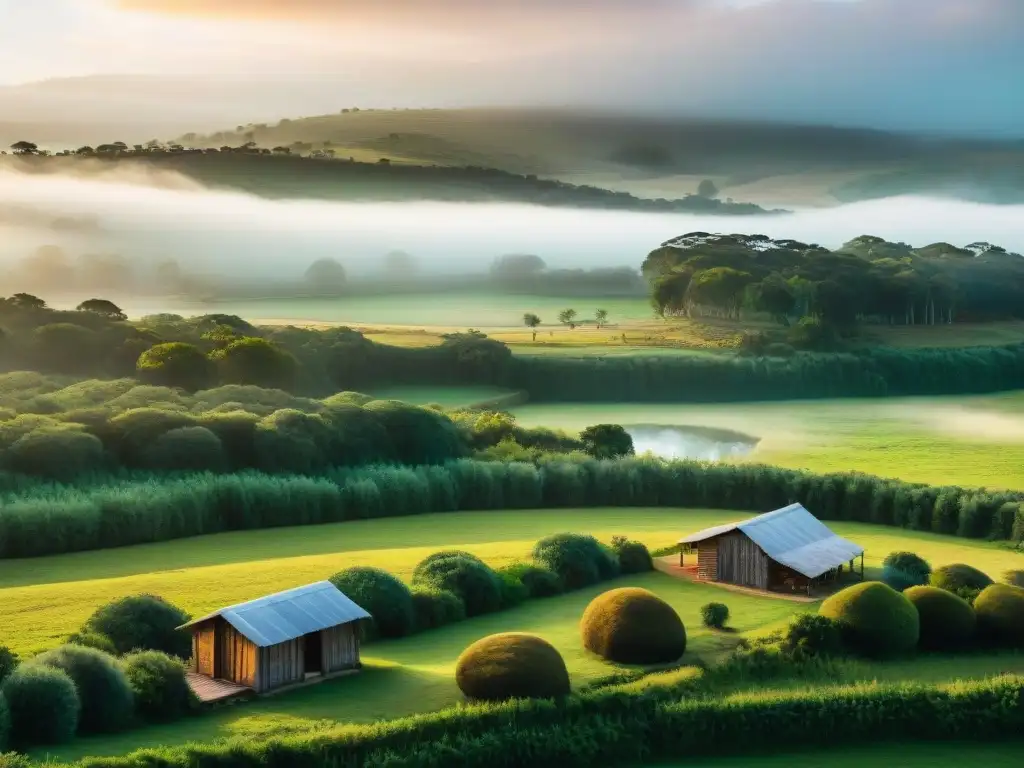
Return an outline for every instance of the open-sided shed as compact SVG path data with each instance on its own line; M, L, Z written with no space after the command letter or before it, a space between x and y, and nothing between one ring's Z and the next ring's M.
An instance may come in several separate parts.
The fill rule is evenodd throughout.
M697 578L763 589L810 590L815 583L837 576L847 562L852 572L855 558L860 557L860 573L863 577L863 547L837 535L800 504L792 505L743 521L708 528L680 539L680 566L684 565L685 549L697 552Z
M309 679L359 667L359 621L371 618L369 614L328 581L322 581L221 609L182 626L193 633L193 672L209 678L229 681L261 693Z

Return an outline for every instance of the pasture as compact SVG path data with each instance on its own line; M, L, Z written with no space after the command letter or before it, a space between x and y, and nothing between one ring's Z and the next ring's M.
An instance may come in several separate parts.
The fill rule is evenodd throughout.
M605 405L525 404L512 409L520 424L577 431L599 422L627 425L691 426L726 429L761 438L757 448L743 460L823 472L857 471L936 485L1024 489L1024 392L1009 392L979 397L857 399L687 405L614 403Z
M953 742L906 742L893 744L872 745L849 748L774 754L756 756L756 765L760 768L860 768L868 764L897 765L903 768L930 768L942 764L983 765L987 768L1016 768L1020 763L1022 746L1016 743L998 743L994 744ZM659 768L749 768L754 761L750 756L712 759L687 759L683 761L653 764Z
M652 548L668 546L686 532L743 517L750 513L688 509L597 509L452 513L223 534L164 543L0 563L0 599L5 607L5 642L25 656L59 644L98 605L125 594L157 593L197 615L231 603L327 577L348 566L370 565L384 568L408 580L415 563L439 549L464 548L497 567L528 556L534 542L545 535L564 530L587 531L606 541L617 533L639 539ZM234 736L254 737L306 730L323 721L365 722L443 708L462 700L452 678L456 658L464 646L485 635L503 631L528 631L546 637L564 656L575 686L600 677L615 669L584 652L578 638L578 619L589 600L608 587L608 583L400 639L373 643L363 648L364 671L359 675L225 709L195 719L102 737L82 738L45 754L61 759L120 753L140 747ZM743 636L757 636L816 605L732 592L655 573L620 578L614 585L640 585L657 593L678 611L689 631L687 660L714 663ZM855 523L835 523L832 528L866 546L869 578L888 552L899 549L914 550L935 564L965 561L996 575L1007 569L1024 567L1024 556L1000 545ZM891 665L856 661L849 666L849 679L942 681L1024 670L1024 656L980 656L957 657L956 661L926 656ZM730 605L732 634L702 628L699 607L714 600Z

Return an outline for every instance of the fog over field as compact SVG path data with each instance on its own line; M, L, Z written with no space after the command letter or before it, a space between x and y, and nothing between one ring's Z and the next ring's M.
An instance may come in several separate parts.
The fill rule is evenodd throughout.
M537 253L553 268L638 267L646 253L667 239L692 231L759 233L835 247L862 233L921 245L940 240L962 245L981 240L1024 252L1024 206L994 206L925 198L893 198L775 216L750 217L639 213L502 204L402 203L351 203L269 199L207 189L174 174L107 176L102 180L45 174L29 175L0 169L0 257L6 265L43 245L60 245L71 258L97 253L121 255L142 267L172 258L190 272L246 279L298 280L312 260L329 257L339 260L353 277L375 273L386 252L400 248L414 256L421 270L442 274L485 271L493 259L505 253Z

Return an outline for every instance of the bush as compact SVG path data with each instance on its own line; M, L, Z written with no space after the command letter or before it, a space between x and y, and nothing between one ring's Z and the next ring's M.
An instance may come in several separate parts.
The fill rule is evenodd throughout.
M19 656L5 646L0 646L0 684L12 673L17 669L19 662Z
M1009 585L1024 588L1024 570L1009 570L1003 573L1003 581Z
M495 571L474 556L456 552L432 555L419 564L414 571L413 584L417 586L429 586L454 593L464 602L467 618L496 611L501 608L501 582Z
M82 627L85 632L94 632L109 637L120 655L137 650L158 650L186 660L191 654L191 635L176 628L189 621L190 615L158 596L142 594L118 599L97 609Z
M819 608L820 614L837 622L841 625L851 648L867 655L876 656L892 656L912 651L917 645L920 629L917 611L907 597L878 581L862 583L846 588L826 599Z
M621 574L632 574L653 571L653 562L652 557L645 545L637 541L632 541L620 536L612 538L611 546L618 559Z
M512 698L554 698L568 695L570 691L569 675L562 657L551 644L537 636L520 633L494 634L477 641L463 651L456 662L456 681L461 691L470 699L496 701Z
M978 596L974 604L979 630L986 638L997 644L1017 648L1024 648L1024 588L1003 584L994 584L985 588Z
M143 453L141 464L156 470L169 471L191 470L198 471L220 471L227 468L227 459L221 439L208 428L199 426L173 428L160 435Z
M94 632L87 631L74 633L68 637L66 643L95 649L114 656L118 655L117 649L113 642L107 636Z
M215 371L213 363L194 345L181 342L173 342L155 345L140 355L136 366L138 379L156 386L180 388L192 392L208 388L213 381Z
M535 564L519 562L505 567L502 572L516 577L526 587L529 597L536 598L551 597L562 593L563 589L559 576L550 569Z
M786 654L798 659L817 657L829 658L841 655L844 651L841 627L838 623L823 615L802 613L790 621L782 637L781 648Z
M179 659L158 651L139 651L125 657L123 661L125 675L134 694L136 709L140 716L151 721L169 721L185 715L195 704L195 697L187 682L185 666Z
M907 588L903 593L917 609L920 623L920 632L919 645L927 650L953 650L966 647L974 637L977 621L974 608L966 601L953 593L933 586L921 585Z
M414 630L415 618L412 596L408 586L394 576L382 570L371 567L359 566L346 569L330 577L331 583L371 615L371 637L394 638L408 635Z
M533 550L533 559L558 575L567 590L579 589L596 583L611 576L603 575L613 573L613 568L608 553L593 536L571 533L560 533L539 540Z
M21 666L8 677L0 688L0 692L6 701L10 716L12 740L15 745L23 747L68 742L74 735L78 726L80 704L75 685L65 672L42 665L33 664Z
M102 469L104 462L104 446L98 438L78 428L66 427L48 427L34 430L22 436L8 448L5 458L7 467L11 470L31 475L38 475L65 481L73 479L77 475Z
M961 590L972 591L981 591L994 582L988 575L973 567L965 564L951 564L937 568L931 575L930 584L941 589L960 594Z
M259 337L243 337L212 353L211 358L217 365L222 381L229 384L254 385L270 389L290 390L294 385L298 370L298 361L290 352L271 342Z
M886 556L883 562L883 581L897 591L902 591L910 587L928 584L931 571L929 563L914 553L906 552L893 552Z
M581 622L581 633L584 647L607 660L628 664L649 664L673 662L682 656L686 648L686 633L682 621L671 606L649 591L638 588L620 588L605 592L592 600L585 610Z
M516 574L502 569L498 569L497 574L500 581L501 599L501 609L503 610L517 606L523 603L530 596L529 591Z
M133 694L127 678L115 658L96 649L73 645L65 645L41 655L34 662L66 673L74 683L81 706L78 728L81 733L105 733L124 729L130 724L133 713Z
M714 602L701 606L701 615L704 626L717 629L722 629L729 617L729 609L725 604Z
M430 587L412 587L411 594L413 607L416 623L416 628L421 631L435 628L466 619L465 605L459 597L451 592Z

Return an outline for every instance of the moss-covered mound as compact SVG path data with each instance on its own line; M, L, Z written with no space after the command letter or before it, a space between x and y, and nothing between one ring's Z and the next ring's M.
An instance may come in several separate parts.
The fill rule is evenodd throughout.
M974 608L966 601L951 592L932 586L913 586L902 592L918 610L920 629L919 645L923 648L934 650L946 650L962 648L968 645L974 637L977 622Z
M917 610L907 597L881 582L864 582L842 590L824 601L819 610L820 614L838 622L843 628L850 646L855 650L871 656L892 656L910 651L917 646L920 630L920 622Z
M513 698L553 698L566 695L570 692L569 676L561 654L549 643L538 636L522 633L505 633L487 636L467 647L456 662L456 681L461 691L470 699L498 701Z
M638 588L620 588L605 592L593 599L584 612L581 622L581 633L584 647L610 661L628 664L649 664L671 662L680 658L685 651L687 639L684 625L675 610L667 603L647 590Z
M985 588L976 599L974 605L980 630L989 639L1003 645L1019 648L1024 647L1024 588L1003 584L994 584Z
M953 592L961 590L982 590L994 582L988 575L969 565L963 564L949 564L936 569L931 573L930 585Z

